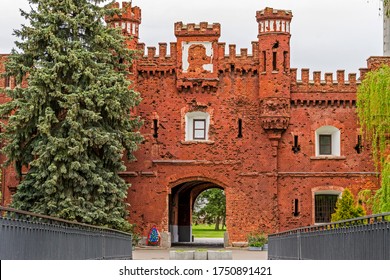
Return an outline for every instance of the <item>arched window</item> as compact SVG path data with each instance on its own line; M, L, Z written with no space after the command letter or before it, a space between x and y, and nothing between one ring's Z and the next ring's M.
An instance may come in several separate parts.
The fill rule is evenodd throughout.
M315 142L316 156L340 156L340 130L333 126L323 126L319 128L318 128L315 133Z
M208 135L210 120L209 114L204 112L190 112L186 114L185 118L186 128L185 141L207 141L208 139Z

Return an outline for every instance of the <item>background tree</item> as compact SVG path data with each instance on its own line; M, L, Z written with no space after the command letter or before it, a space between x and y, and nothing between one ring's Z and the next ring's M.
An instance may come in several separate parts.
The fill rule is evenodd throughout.
M390 15L390 0L383 0L384 13L388 18Z
M225 225L226 209L226 199L224 191L219 189L213 188L215 189L209 189L201 193L196 200L194 208L194 212L193 214L195 219L202 220L208 224L215 223L215 230L219 230L221 224L222 230Z
M374 211L385 212L390 212L390 124L390 67L385 65L380 68L367 74L358 90L357 103L357 109L359 120L366 137L371 144L374 160L381 172L381 189L376 193L377 197L374 201L378 201L380 205L374 206Z
M384 49L384 54L385 56L389 56L390 54L390 0L383 0L383 10L384 8L383 17L384 15L383 23L383 27Z
M31 12L20 12L30 22L14 33L21 40L15 43L20 51L13 50L6 63L6 75L15 77L18 86L27 75L28 85L27 89L20 86L6 92L13 100L0 107L0 113L4 116L10 116L1 136L7 144L3 149L8 158L7 164L14 162L19 175L23 166L29 167L28 171L19 185L13 199L12 206L20 209L76 221L122 229L129 224L125 222L126 210L125 199L127 195L128 185L118 176L118 172L125 170L123 159L125 149L129 160L133 159L132 153L136 148L142 137L136 132L140 125L139 119L131 115L131 109L140 102L139 94L130 88L128 77L129 65L132 60L133 52L125 47L124 39L119 30L106 28L103 19L105 15L112 15L120 11L98 6L106 1L98 0L30 0Z
M365 212L361 205L357 205L354 199L352 194L349 189L345 189L342 194L341 198L338 199L336 205L335 213L333 213L331 217L331 221L334 222L344 220L351 219L363 216L365 215Z

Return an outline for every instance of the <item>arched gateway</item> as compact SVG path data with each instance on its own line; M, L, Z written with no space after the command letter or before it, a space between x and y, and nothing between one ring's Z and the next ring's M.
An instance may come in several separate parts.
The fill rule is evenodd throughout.
M194 178L174 184L169 195L169 230L171 234L171 238L172 242L192 242L192 212L195 201L199 194L208 189L214 188L225 189L221 184L202 178Z

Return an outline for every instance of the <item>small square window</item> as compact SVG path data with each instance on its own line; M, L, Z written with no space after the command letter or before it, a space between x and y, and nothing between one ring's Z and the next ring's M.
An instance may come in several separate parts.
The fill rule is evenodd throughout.
M319 135L319 154L322 155L332 155L332 136L330 135Z
M194 119L193 122L193 139L196 140L205 140L206 138L206 120L202 119Z

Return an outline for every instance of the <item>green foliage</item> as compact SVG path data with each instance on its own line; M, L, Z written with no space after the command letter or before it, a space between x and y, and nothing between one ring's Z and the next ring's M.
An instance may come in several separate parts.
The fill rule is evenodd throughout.
M358 199L361 204L364 208L367 214L368 213L379 213L381 212L379 208L380 204L380 190L376 191L374 191L370 189L362 189L358 194Z
M390 17L390 0L383 0L384 4L383 6L384 8L384 12L387 17Z
M213 188L214 189L209 189L203 192L197 197L194 208L193 215L196 224L201 220L206 223L210 224L215 222L215 229L219 231L219 225L222 221L222 227L224 227L225 218L226 214L226 199L224 191L219 189Z
M385 212L390 212L390 154L387 158L387 159L383 165L382 174L382 186L379 192L380 202L380 212L384 213Z
M6 75L15 77L18 85L15 89L5 91L12 101L0 106L0 115L9 117L0 138L7 143L2 151L8 156L7 164L15 163L16 169L20 175L23 166L29 167L28 172L20 184L14 197L12 206L16 208L91 224L111 227L124 230L130 230L131 226L125 219L127 214L125 200L129 186L118 175L118 171L124 171L124 150L128 159L132 161L134 152L142 138L137 131L141 124L139 118L131 115L131 109L140 103L140 95L132 90L128 79L129 69L134 52L126 48L124 38L119 30L108 28L104 25L103 17L119 11L98 6L105 1L99 0L29 0L32 10L21 14L30 22L14 33L21 40L15 43L20 51L13 50L6 63ZM28 82L28 88L19 86L26 77Z
M266 235L262 232L261 232L256 231L251 233L247 236L248 244L249 247L261 247L265 244L268 243L268 239Z
M193 225L192 228L192 233L194 237L199 238L223 238L224 236L225 230L215 230L215 225L211 225L199 224L197 225Z
M363 216L365 216L365 212L361 205L356 205L355 201L352 194L349 189L345 189L343 193L341 198L339 198L336 204L336 209L335 213L332 214L331 221L333 222L351 219Z
M377 195L379 196L380 206L376 207L382 212L390 212L390 153L389 155L390 144L390 67L385 65L380 68L367 74L358 90L357 110L360 123L367 139L371 142L372 149L374 160L381 171L381 190Z

